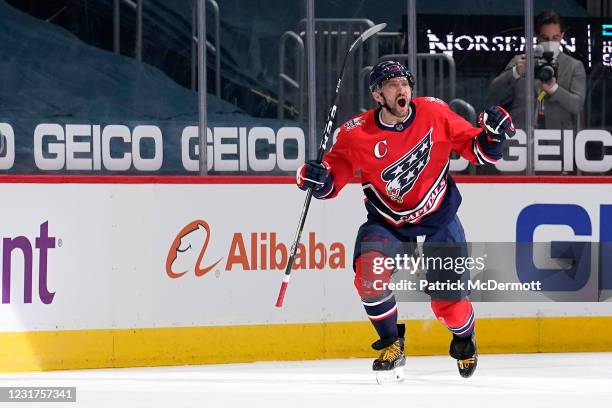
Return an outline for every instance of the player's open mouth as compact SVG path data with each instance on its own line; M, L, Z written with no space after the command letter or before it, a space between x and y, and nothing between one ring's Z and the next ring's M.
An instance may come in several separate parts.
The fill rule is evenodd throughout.
M403 108L406 106L407 102L407 101L404 97L400 97L397 102L400 107Z

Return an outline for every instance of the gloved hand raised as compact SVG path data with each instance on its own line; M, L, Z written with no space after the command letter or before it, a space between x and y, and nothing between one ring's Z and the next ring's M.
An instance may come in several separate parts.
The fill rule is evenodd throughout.
M306 190L311 187L316 191L322 189L329 176L329 168L327 164L314 160L310 160L303 164L297 171L296 181L299 188L303 190Z
M500 142L513 137L516 132L512 122L512 119L506 110L499 106L491 106L479 115L478 122L479 126L486 131L490 141Z

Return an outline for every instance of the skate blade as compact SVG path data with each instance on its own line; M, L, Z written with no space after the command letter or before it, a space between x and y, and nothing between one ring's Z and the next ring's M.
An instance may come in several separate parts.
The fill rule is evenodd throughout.
M377 383L382 385L385 384L396 383L403 382L405 378L404 371L404 366L398 367L393 370L383 371L376 371L376 379Z

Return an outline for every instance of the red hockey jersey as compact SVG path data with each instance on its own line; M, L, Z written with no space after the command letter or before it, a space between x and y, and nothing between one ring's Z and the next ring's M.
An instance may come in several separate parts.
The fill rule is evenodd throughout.
M382 122L379 109L370 110L353 118L342 125L335 144L322 160L329 165L333 184L319 194L318 198L333 198L354 175L356 170L360 170L367 207L370 211L374 210L392 225L418 224L423 217L436 211L443 201L449 186L449 158L452 150L476 165L496 161L486 153L488 146L482 146L482 138L477 137L484 131L475 127L451 110L446 103L436 98L428 97L416 97L411 102L412 113L401 124L389 125Z

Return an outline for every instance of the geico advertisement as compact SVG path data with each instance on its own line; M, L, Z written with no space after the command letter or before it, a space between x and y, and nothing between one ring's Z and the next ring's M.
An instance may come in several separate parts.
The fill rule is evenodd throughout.
M199 132L197 126L160 126L144 124L130 126L123 124L72 124L42 123L32 127L19 125L19 132L9 123L0 123L0 170L51 172L64 171L91 172L156 172L189 173L199 171ZM305 161L307 141L304 128L273 125L249 127L220 126L207 129L206 142L207 165L208 171L253 173L294 171ZM563 171L606 172L612 170L612 157L607 148L612 146L612 133L601 129L589 129L578 131L536 129L534 133L534 171L559 172ZM526 133L518 129L516 138L510 141L502 159L494 165L502 172L524 172L527 167ZM469 166L466 160L459 158L451 160L451 171L463 171ZM373 145L372 155L377 154Z
M125 124L72 124L42 123L32 127L28 124L20 124L17 131L11 123L0 123L0 170L16 170L22 172L34 170L46 172L63 171L96 172L197 172L199 168L199 132L197 126L178 126L174 124L163 126L143 124L129 126ZM306 159L306 139L303 128L295 127L243 127L221 126L208 128L206 149L208 170L220 172L254 172L295 171Z

